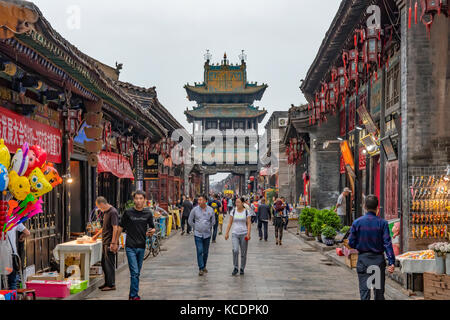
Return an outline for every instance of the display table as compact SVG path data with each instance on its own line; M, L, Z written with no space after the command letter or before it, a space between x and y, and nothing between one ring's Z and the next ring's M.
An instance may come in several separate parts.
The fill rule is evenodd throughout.
M401 272L404 273L420 273L422 274L426 272L435 272L435 266L436 264L434 259L412 259L407 257L405 258L398 256L396 259L400 262L401 268ZM422 251L420 251L413 251L409 253L418 253Z
M422 292L424 289L424 274L429 272L434 273L436 263L434 258L420 259L413 259L407 256L402 258L403 255L415 254L419 254L425 251L411 251L397 257L396 258L400 263L401 268L400 269L402 273L406 273L407 276L406 281L406 285L407 289L414 291L418 291Z
M102 244L101 240L97 240L96 243L79 244L75 241L73 241L57 245L53 251L56 260L60 262L60 268L59 279L62 280L64 279L65 269L65 254L80 254L81 266L81 280L87 280L89 286L89 279L90 267L97 263L101 261L102 255Z

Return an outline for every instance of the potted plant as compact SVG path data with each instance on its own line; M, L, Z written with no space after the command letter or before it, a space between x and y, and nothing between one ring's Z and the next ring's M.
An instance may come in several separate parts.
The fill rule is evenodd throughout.
M305 232L307 236L312 236L312 224L314 220L314 217L317 211L317 209L313 208L304 208L301 212L301 213L299 217L299 225L305 227Z
M325 226L322 231L321 238L322 236L322 242L328 246L330 246L334 245L334 239L337 234L336 230L333 227L329 226Z
M429 249L434 251L435 253L435 258L436 266L435 268L436 274L446 274L444 273L450 274L450 262L446 261L450 259L448 258L450 255L450 243L442 242L438 242L430 245L429 244ZM447 273L446 271L447 268Z

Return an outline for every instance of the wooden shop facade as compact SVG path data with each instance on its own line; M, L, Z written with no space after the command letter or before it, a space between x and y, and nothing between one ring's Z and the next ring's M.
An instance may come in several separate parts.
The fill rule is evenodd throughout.
M25 243L24 266L35 265L36 271L48 269L52 262L52 251L56 244L68 241L72 236L85 231L95 204L95 198L100 195L106 197L110 203L120 209L131 199L131 192L138 188L146 191L150 198L160 203L163 207L179 198L183 188L182 165L172 165L171 153L174 143L169 141L171 131L182 127L158 101L155 88L145 89L122 83L118 80L121 66L112 68L84 54L55 31L33 3L22 1L0 1L0 136L11 146L21 146L24 141L31 145L39 143L49 154L48 160L54 163L64 182L44 197L43 213L29 220L26 224L32 235ZM151 158L156 169L152 171L150 181L144 172L150 163Z
M380 215L389 221L398 223L400 230L399 237L394 238L395 253L428 248L428 244L444 238L450 222L441 216L447 214L446 203L450 200L448 192L438 192L450 180L450 138L448 129L450 104L448 97L449 88L450 32L447 2L425 1L375 0L369 1L342 1L337 13L300 88L307 100L307 105L291 108L284 142L290 150L291 165L302 167L296 179L303 179L308 189L300 187L297 196L307 193L310 206L321 208L334 206L343 187L351 187L353 195L347 206L347 220L348 224L363 214L364 195L374 194L379 197ZM439 204L426 212L421 209L420 201L435 201ZM426 194L425 188L433 188L437 192Z

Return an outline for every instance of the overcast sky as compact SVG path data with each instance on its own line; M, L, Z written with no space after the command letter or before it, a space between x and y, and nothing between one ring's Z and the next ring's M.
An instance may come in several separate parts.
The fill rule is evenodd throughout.
M156 86L159 100L175 117L181 124L191 131L184 114L186 107L192 108L196 103L187 100L184 84L203 81L204 54L208 48L213 55L212 62L220 62L225 51L231 63L238 63L240 53L243 48L247 55L247 80L270 85L262 100L255 102L255 106L268 109L268 114L262 123L263 127L273 111L287 111L291 104L299 105L306 101L299 88L300 82L305 76L340 4L340 0L311 1L307 0L229 0L225 1L207 0L129 0L125 1L95 0L34 0L46 18L59 33L83 52L113 67L117 61L123 64L120 80L146 87ZM80 13L80 23L78 29L73 15L78 9Z

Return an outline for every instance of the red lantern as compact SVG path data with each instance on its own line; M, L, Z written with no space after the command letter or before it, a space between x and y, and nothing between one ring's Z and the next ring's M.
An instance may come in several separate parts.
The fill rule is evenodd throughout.
M66 129L70 136L73 137L77 134L77 132L82 120L81 113L82 115L82 111L81 109L77 110L69 109L67 114L66 125Z
M255 177L254 176L250 176L250 178L249 178L252 183L255 179Z
M346 68L344 67L339 67L338 70L338 79L339 93L344 94L347 88L347 75Z

